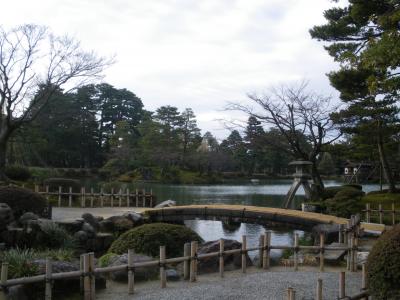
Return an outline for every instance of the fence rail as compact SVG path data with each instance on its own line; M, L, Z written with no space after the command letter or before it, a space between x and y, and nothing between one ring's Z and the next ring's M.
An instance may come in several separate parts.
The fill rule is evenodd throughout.
M396 218L396 215L400 215L400 210L396 210L395 208L395 204L393 202L391 205L391 209L384 209L382 208L382 204L379 204L377 209L371 209L370 203L366 203L366 208L361 212L365 213L365 219L367 223L371 223L371 219L375 218L378 219L379 224L384 224L384 216L389 215L391 219L390 222L393 226L394 225L398 222L398 218Z
M354 224L355 230L345 233L345 240L340 232L338 238L346 243L342 246L326 246L324 233L320 234L319 246L305 246L299 245L299 235L295 233L293 245L271 245L271 231L261 235L259 241L259 246L255 247L247 247L247 237L242 235L242 245L241 249L224 250L224 240L220 240L218 251L205 254L198 254L198 243L195 241L184 244L184 256L173 258L167 258L165 246L160 246L159 259L143 262L134 262L134 250L128 250L128 263L123 265L107 267L95 268L94 261L94 253L89 253L81 255L80 260L80 270L78 271L59 273L52 273L52 262L48 259L46 262L46 274L29 277L12 279L8 279L8 263L2 262L0 284L4 298L7 292L7 288L14 285L43 282L45 283L45 300L52 300L52 281L57 280L76 278L81 278L81 287L85 300L91 300L95 298L95 275L120 271L126 271L128 274L128 294L133 294L135 287L135 268L142 267L159 267L161 288L165 288L167 284L166 273L166 264L177 263L183 263L183 278L194 283L197 279L198 262L207 258L215 257L219 257L218 262L220 277L224 277L224 256L228 255L237 254L241 254L241 264L242 272L246 274L247 264L247 253L251 251L259 251L260 261L258 267L269 270L270 266L271 250L277 249L284 250L288 249L294 252L293 258L294 262L293 267L296 272L299 268L299 252L302 250L314 250L319 253L319 270L323 272L325 263L325 251L332 250L341 250L347 252L347 270L354 272L357 271L357 251L365 251L370 249L358 246L357 224ZM342 286L341 295L344 294L344 281L340 281ZM366 270L363 267L363 277ZM340 299L346 299L344 295Z
M63 190L63 186L58 186L57 191L51 191L48 185L40 187L39 185L35 185L34 190L38 193L44 195L48 201L50 197L55 197L57 200L57 207L72 207L74 200L79 199L81 207L132 207L130 206L139 207L152 207L156 204L155 197L151 189L149 191L137 189L133 191L129 189L120 189L116 192L113 187L108 193L102 187L96 192L93 187L88 190L84 187L81 187L79 192L74 192L72 187L66 188Z

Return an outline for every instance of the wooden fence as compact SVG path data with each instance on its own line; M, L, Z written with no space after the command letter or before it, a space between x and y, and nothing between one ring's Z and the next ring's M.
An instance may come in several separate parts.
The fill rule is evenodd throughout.
M362 275L361 290L358 294L350 296L346 294L346 289L345 280L346 272L339 272L339 285L338 283L339 288L338 295L336 299L341 300L341 299L352 300L357 300L361 299L368 300L369 294L367 287L367 276L365 264L362 264ZM323 292L323 279L318 279L316 284L315 299L320 300L324 299ZM296 291L291 286L287 290L287 300L296 300Z
M370 223L372 219L378 220L379 224L390 223L393 225L397 224L398 220L398 218L396 218L396 215L400 215L400 210L396 210L395 208L395 204L393 203L392 202L391 209L384 209L382 208L382 204L379 204L377 209L371 209L371 205L367 202L366 207L363 211L365 214L365 219L367 223ZM385 221L385 216L389 216L390 220L388 223L386 219Z
M166 258L167 255L165 246L160 246L159 253L159 259L143 262L135 262L133 249L128 251L128 263L123 265L108 267L96 268L94 264L94 253L83 254L80 258L80 270L76 271L59 273L52 273L52 264L50 260L46 260L46 274L36 276L13 279L8 279L8 263L2 262L0 284L4 299L8 287L21 284L45 282L45 299L48 300L52 299L52 281L57 280L76 278L81 278L81 289L85 300L91 300L95 298L95 275L115 272L126 271L128 274L128 283L127 294L133 294L135 287L135 268L142 267L159 267L161 288L165 288L167 284L166 273L166 264L177 263L184 263L183 274L184 279L194 283L197 279L197 275L198 261L213 257L218 257L219 271L220 276L224 278L224 256L228 255L237 254L241 254L241 264L242 272L246 274L247 264L247 253L251 251L258 251L260 259L259 267L265 269L270 269L270 252L275 249L282 250L293 250L293 267L295 271L299 270L299 254L300 250L317 251L319 259L319 270L323 272L325 263L325 251L330 250L339 250L347 252L347 270L353 271L357 271L357 251L365 251L370 249L358 246L357 224L353 225L355 230L339 232L339 241L346 242L341 246L326 246L324 234L320 234L320 244L316 246L303 246L299 245L299 235L295 233L293 245L271 245L271 232L267 232L259 237L259 246L255 247L247 247L247 240L246 235L242 236L242 249L224 250L224 240L221 239L219 245L219 251L205 254L198 254L198 243L195 241L184 244L184 256L175 258ZM340 295L345 295L344 286Z
M51 197L57 198L57 207L72 207L74 199L78 198L80 202L81 207L131 207L131 206L138 207L153 207L156 203L152 190L149 191L136 189L135 191L131 191L128 189L120 189L116 192L112 187L108 193L102 188L96 192L93 187L88 190L84 187L80 187L80 192L74 192L72 186L65 190L60 185L56 191L50 191L49 186L41 187L35 184L34 191L43 195L48 199Z

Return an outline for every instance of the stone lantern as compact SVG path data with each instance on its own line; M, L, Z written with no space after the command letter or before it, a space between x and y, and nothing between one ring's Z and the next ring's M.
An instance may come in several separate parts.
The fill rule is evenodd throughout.
M311 188L309 183L309 179L311 179L311 175L308 172L309 167L313 164L309 161L294 161L288 164L291 166L295 166L296 170L296 171L293 175L294 180L286 196L285 201L284 208L288 208L290 205L297 191L300 186L303 186L305 193L306 198L309 199L311 198Z

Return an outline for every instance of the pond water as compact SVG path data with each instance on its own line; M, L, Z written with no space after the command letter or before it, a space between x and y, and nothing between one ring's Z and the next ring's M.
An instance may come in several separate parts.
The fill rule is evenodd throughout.
M272 207L282 207L285 196L292 182L291 180L261 180L256 182L248 180L249 181L233 181L228 183L216 185L180 185L147 183L130 185L129 188L134 188L150 190L151 189L159 202L170 199L176 201L177 205L190 204L237 204ZM271 233L272 244L278 245L292 244L294 233L298 233L301 237L306 233L301 230L295 230L287 228L266 228L260 225L243 223L235 229L228 229L219 221L191 220L184 223L194 230L206 241L216 240L220 238L232 239L241 241L242 235L247 235L247 240L249 247L258 246L259 235L270 229ZM299 207L304 197L304 191L300 188L293 204L293 208ZM365 192L379 189L379 185L375 184L362 185ZM326 186L332 186L344 184L334 180L324 182ZM277 250L271 254L276 256L281 253Z

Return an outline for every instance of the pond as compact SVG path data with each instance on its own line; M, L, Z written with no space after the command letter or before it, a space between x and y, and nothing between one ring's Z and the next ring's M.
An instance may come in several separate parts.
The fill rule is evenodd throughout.
M292 182L291 180L269 180L249 181L233 181L228 183L215 185L181 185L149 183L137 184L129 185L130 188L134 188L150 190L151 189L159 202L170 199L176 201L177 205L190 204L237 204L274 207L281 207L286 194L289 189ZM216 240L220 238L232 239L241 241L241 235L247 235L247 239L249 247L258 245L259 236L267 230L271 231L272 244L278 245L293 244L294 234L298 233L301 237L306 233L302 230L295 230L287 228L266 228L260 225L243 223L239 226L235 228L227 228L219 221L191 220L185 222L186 225L196 231L205 241ZM301 188L296 196L292 208L299 207L304 197L304 192ZM363 185L363 190L367 192L379 189L379 185L373 184ZM344 183L332 180L324 182L326 186L340 185ZM274 257L280 255L280 251L276 250L272 254Z

